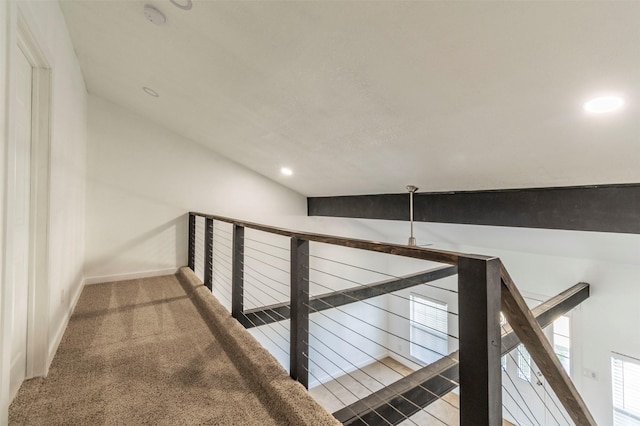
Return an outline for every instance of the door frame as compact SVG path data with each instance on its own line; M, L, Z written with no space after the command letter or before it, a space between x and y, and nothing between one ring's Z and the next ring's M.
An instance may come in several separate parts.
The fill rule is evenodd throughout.
M16 107L14 83L17 77L17 56L21 51L32 66L31 165L30 210L29 273L27 319L26 378L44 376L48 373L49 329L48 323L50 298L49 265L49 237L50 209L49 205L52 80L50 54L42 48L45 39L38 31L28 6L19 2L7 2L7 27L8 31L6 97L6 145L4 193L4 240L2 301L2 339L3 343L2 358L2 418L9 403L9 371L12 319L9 314L14 292L12 280L13 231L9 225L14 222L13 206L17 197L9 181L16 169L12 160L16 152L16 144L12 137L15 132L15 113Z
M50 212L49 198L50 188L50 158L52 74L47 53L42 49L37 36L32 30L35 26L30 24L26 14L18 7L17 20L17 44L32 65L32 130L30 236L30 267L27 339L27 362L26 377L46 376L49 364L49 335L48 318L50 297L49 278L49 234Z

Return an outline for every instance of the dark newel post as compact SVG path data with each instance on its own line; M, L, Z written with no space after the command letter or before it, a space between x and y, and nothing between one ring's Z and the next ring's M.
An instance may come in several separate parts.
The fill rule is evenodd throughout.
M294 237L291 240L291 305L290 328L290 376L294 379L298 381L308 389L308 339L309 317L309 241L301 240Z
M195 270L195 256L196 222L196 215L189 213L189 226L188 233L189 231L188 239L189 243L188 244L188 266L192 271Z
M213 219L207 218L205 224L205 259L204 282L205 286L212 292L213 266Z
M233 229L233 243L232 266L232 316L237 319L242 319L244 309L243 296L243 286L244 280L243 275L244 253L244 227L234 224Z
M460 426L502 426L502 396L500 359L501 353L501 336L499 322L499 315L501 307L500 259L487 259L461 257L458 264L459 341L460 413Z

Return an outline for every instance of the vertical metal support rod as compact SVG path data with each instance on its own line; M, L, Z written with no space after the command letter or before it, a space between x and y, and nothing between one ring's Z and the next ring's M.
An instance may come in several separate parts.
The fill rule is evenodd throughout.
M235 318L240 320L243 316L244 306L244 292L243 288L244 282L243 270L244 258L244 227L234 224L233 229L232 276L232 316Z
M196 215L189 213L188 238L188 266L193 272L195 269L195 256L196 224Z
M308 358L309 300L309 241L301 240L295 237L291 237L291 296L290 337L290 377L300 382L304 387L308 389Z
M419 188L413 185L407 185L407 189L410 195L410 237L408 241L408 246L417 246L416 240L414 236L414 198L414 194Z
M501 337L499 319L501 304L500 260L496 258L491 259L467 257L460 257L458 265L459 352L460 398L460 426L502 426L502 377L500 365L501 347Z
M213 280L213 219L207 218L205 222L205 259L204 282L205 286L212 292Z

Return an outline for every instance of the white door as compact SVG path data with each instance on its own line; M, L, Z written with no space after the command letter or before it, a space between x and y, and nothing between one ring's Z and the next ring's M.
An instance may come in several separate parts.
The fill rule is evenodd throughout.
M10 396L14 397L25 377L26 371L28 300L30 249L30 207L31 185L30 174L31 156L31 132L32 67L23 53L18 48L17 61L17 85L15 89L16 104L14 132L16 147L13 167L14 173L10 178L9 184L14 186L15 202L13 206L9 206L13 211L11 227L12 227L12 277L13 297L12 310L11 371Z

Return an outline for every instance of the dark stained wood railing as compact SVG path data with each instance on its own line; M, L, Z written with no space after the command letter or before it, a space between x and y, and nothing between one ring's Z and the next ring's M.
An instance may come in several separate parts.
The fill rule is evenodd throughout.
M312 312L318 312L361 301L378 296L440 279L457 274L457 266L441 266L429 270L368 284L311 297L309 301L309 306ZM240 321L247 329L288 319L290 315L290 303L279 303L243 311Z
M454 390L458 386L459 378L459 351L455 351L431 364L418 370L380 390L332 414L343 424L352 426L372 424L382 415L389 423L397 424ZM532 312L541 328L545 328L558 318L577 306L589 297L590 286L586 283L579 283L566 290L534 308ZM509 325L504 325L501 336L502 343L501 355L505 355L512 351L520 344L520 340Z
M535 317L529 309L503 264L498 258L427 248L385 243L289 230L220 216L191 212L189 216L189 265L193 270L195 263L195 216L233 224L232 316L241 321L244 316L243 277L244 229L248 228L291 238L291 321L290 334L291 377L308 386L308 330L309 306L308 283L303 271L308 263L309 241L412 258L452 265L458 267L459 355L460 409L462 426L500 426L502 422L502 397L500 359L501 337L498 312L503 312L514 332L527 349L574 422L579 425L597 425L584 402L559 362ZM207 238L207 243L212 244L211 239Z

